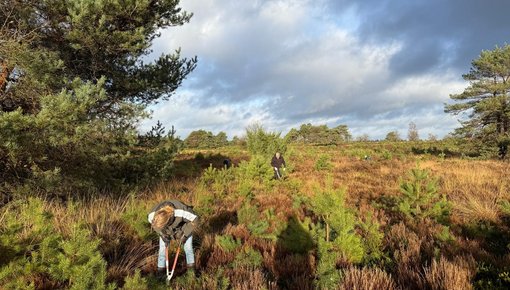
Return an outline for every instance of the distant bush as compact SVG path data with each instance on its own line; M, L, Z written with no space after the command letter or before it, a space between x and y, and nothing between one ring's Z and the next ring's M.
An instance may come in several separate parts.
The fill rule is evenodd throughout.
M208 131L202 130L198 130L196 131L192 131L186 139L184 139L184 146L187 148L201 149L212 148L216 148L228 145L227 135L223 132L219 132L217 135L213 135L213 133Z
M333 166L331 163L329 155L321 154L315 163L315 169L319 171L324 170L328 170L332 168Z
M326 145L337 144L350 141L352 137L346 125L340 125L334 128L330 128L326 125L321 125L315 126L309 123L307 124L302 124L298 130L293 128L289 132L285 137L289 142L320 145Z
M399 131L392 131L386 134L385 141L394 142L402 141L402 140L398 132Z
M287 147L286 141L280 137L280 133L268 132L260 125L255 124L251 126L246 129L246 136L247 148L249 152L252 156L259 155L268 160L265 162L269 162L271 157L277 152L279 152L284 155L286 153Z

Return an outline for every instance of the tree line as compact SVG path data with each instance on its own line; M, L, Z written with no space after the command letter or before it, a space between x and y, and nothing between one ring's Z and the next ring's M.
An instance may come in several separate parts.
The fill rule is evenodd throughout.
M313 125L310 123L306 123L297 128L292 128L286 135L282 136L280 132L277 135L288 143L312 145L335 145L347 142L358 141L364 142L370 140L369 135L362 135L354 139L347 125L340 125L330 128L325 124ZM208 149L231 145L240 145L245 146L247 136L235 136L229 141L226 133L221 131L215 135L212 132L201 129L193 131L184 139L183 144L185 148L200 149ZM416 123L412 122L409 125L407 140L412 141L419 141L420 139ZM392 131L388 133L383 141L396 142L404 140L397 131ZM254 128L259 128L260 125L253 125L247 129L247 135L251 134ZM437 140L436 135L429 135L428 140L432 141Z

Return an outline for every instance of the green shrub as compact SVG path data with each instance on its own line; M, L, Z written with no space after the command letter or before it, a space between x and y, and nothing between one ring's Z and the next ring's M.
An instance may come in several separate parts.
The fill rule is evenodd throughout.
M499 203L499 207L504 215L509 216L510 216L510 201L506 200L501 200Z
M258 155L252 157L250 161L244 161L239 164L238 168L238 176L239 180L252 180L261 183L268 180L272 179L274 174L273 169L270 164L270 160Z
M254 197L254 193L253 191L254 187L251 180L249 179L242 179L244 180L240 180L238 186L238 193L242 198L243 196L246 200L250 200Z
M277 152L279 152L284 155L286 153L287 147L286 141L280 137L281 133L268 132L260 125L256 124L251 126L246 129L246 136L247 148L250 154L253 156L259 155L268 160L269 163L271 157Z
M6 212L4 222L0 228L0 248L5 249L8 256L5 262L0 265L0 286L10 289L19 289L34 288L35 279L42 276L46 278L45 283L63 285L70 289L113 289L114 285L106 283L107 274L106 265L98 249L100 241L91 237L91 233L84 226L76 224L70 226L71 231L69 237L64 237L55 230L51 215L44 208L43 202L38 199L30 199L26 201L20 201Z
M257 206L253 205L246 201L238 211L238 223L246 225L252 235L258 238L262 238L271 240L276 241L281 232L285 229L287 225L286 220L283 220L277 217L274 211L274 209L270 208L260 213Z
M329 156L324 154L321 154L317 160L315 164L314 168L319 171L324 170L328 170L332 168L333 167Z
M373 219L371 215L368 215L364 221L360 223L360 228L362 236L364 250L365 254L363 259L363 263L370 265L376 263L385 257L383 250L383 246L384 233L380 231L380 225L377 221Z
M199 184L195 190L194 206L194 210L199 216L204 217L209 216L214 213L214 208L215 200L214 194L209 191L203 184Z
M248 202L245 202L242 207L238 211L238 220L240 224L244 224L250 231L254 236L260 237L264 236L264 235L269 227L268 221L260 218L260 215L257 206L252 205Z
M244 266L252 267L254 268L258 267L262 264L263 258L260 252L259 252L251 247L244 247L236 256L233 262L233 267L238 268Z
M241 246L241 242L234 238L230 235L216 235L215 238L216 243L223 251L228 252L232 252L234 251Z
M125 223L131 227L139 238L146 241L151 240L155 237L155 233L151 230L147 220L147 215L150 210L146 203L141 203L133 193L126 204L125 211L122 213L121 218Z
M231 186L232 183L235 179L234 168L228 168L230 169L223 168L219 170L215 168L213 168L211 164L204 172L199 182L213 190L218 195L226 194Z
M71 230L71 234L69 238L61 241L59 247L61 249L57 256L56 264L50 266L49 271L52 276L57 279L62 279L69 282L71 289L115 289L114 285L104 285L107 277L106 264L98 249L101 240L91 238L90 232L85 228L79 225L74 225Z
M393 158L393 154L389 151L387 150L383 150L381 154L381 157L386 160L391 160Z
M52 221L52 215L44 209L43 202L39 199L32 198L27 201L19 200L14 203L9 204L3 213L4 217L2 224L0 224L0 247L2 251L0 267L0 286L9 289L18 289L33 288L35 276L47 272L51 265L57 263L57 256L59 252L59 244L63 238L55 231Z
M332 178L328 177L325 188L318 188L314 197L310 199L311 210L321 219L322 223L316 229L318 254L317 273L318 280L316 285L320 288L328 289L338 284L341 276L335 265L341 261L353 263L358 263L362 261L364 256L364 249L361 237L355 232L356 218L353 212L345 206L345 191L341 189L333 189Z
M122 289L129 290L148 290L149 288L147 282L147 280L141 276L140 270L136 270L134 275L126 277L124 285Z
M402 195L397 198L397 211L404 215L408 220L418 222L426 218L430 218L444 224L448 223L451 207L451 203L447 200L445 195L439 195L437 187L437 180L429 177L429 171L416 168L411 170L409 179L401 182L400 187Z

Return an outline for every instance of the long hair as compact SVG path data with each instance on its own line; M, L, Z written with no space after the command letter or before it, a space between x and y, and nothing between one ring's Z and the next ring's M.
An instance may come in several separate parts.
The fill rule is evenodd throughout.
M161 232L161 231L172 217L174 216L174 208L170 206L167 205L158 210L155 214L152 223L152 228L156 231Z

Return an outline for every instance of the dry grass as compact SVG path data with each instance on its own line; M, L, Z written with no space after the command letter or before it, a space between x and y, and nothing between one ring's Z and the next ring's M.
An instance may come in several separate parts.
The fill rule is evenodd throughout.
M389 274L377 268L363 268L361 269L352 267L344 270L344 276L343 281L339 289L344 290L377 290L382 289L389 290L398 289L396 284L392 278Z
M436 259L432 261L432 264L424 269L424 279L428 285L427 289L440 290L465 290L472 289L471 280L473 278L475 271L475 263L473 258L457 258L453 261L449 261L442 256L437 263Z
M442 228L428 221L424 221L412 228L404 223L393 224L390 209L377 207L383 200L400 194L399 185L410 169L414 168L420 157L411 155L401 158L384 159L375 157L367 161L343 154L342 148L303 147L295 150L286 160L296 168L289 176L288 181L267 187L259 184L253 190L253 204L257 204L259 210L273 209L277 221L286 221L292 214L301 217L313 215L308 210L292 208L296 195L312 197L317 184L323 184L327 175L332 176L335 187L346 188L347 204L363 219L369 212L385 231L384 249L393 259L393 266L388 273L376 268L356 268L349 264L344 272L344 279L339 289L470 289L470 282L474 274L474 262L472 258L453 258L457 255L473 256L478 259L499 261L502 265L509 260L509 256L499 258L483 247L485 242L482 238L469 238L461 235L461 230L453 231L457 235L454 243L441 245L441 258L436 260L434 240ZM224 277L228 277L232 289L312 289L317 262L314 250L301 255L286 252L278 247L278 242L254 238L246 226L238 224L236 213L246 199L237 193L235 187L223 196L217 196L206 188L199 186L197 177L172 179L137 194L134 202L142 208L149 208L160 201L168 199L179 199L198 208L209 207L210 213L201 221L203 225L195 239L197 270L205 275L197 289L214 289L217 284L213 278L216 269L225 268ZM115 198L106 196L87 201L79 201L76 205L48 202L44 205L52 212L56 229L66 237L70 232L70 224L85 223L95 237L103 239L100 249L108 263L108 276L111 281L122 281L125 276L133 273L135 269L142 269L145 273L154 271L156 260L157 241L142 241L121 218L133 201L128 198ZM420 161L420 167L429 169L439 180L439 190L453 203L452 228L458 228L477 221L487 221L497 225L503 223L499 202L503 199L510 199L509 163L494 161L469 161L457 159L430 159ZM263 259L262 266L257 268L242 267L233 269L229 266L235 260L236 252L226 252L214 243L217 234L231 236L261 253ZM331 157L332 169L328 171L318 171L313 168L319 154L327 154ZM188 152L178 157L179 161L193 162L196 152ZM229 155L241 161L247 158L243 152L236 151ZM206 195L213 197L212 201L199 198ZM6 211L1 211L0 218L1 223Z

